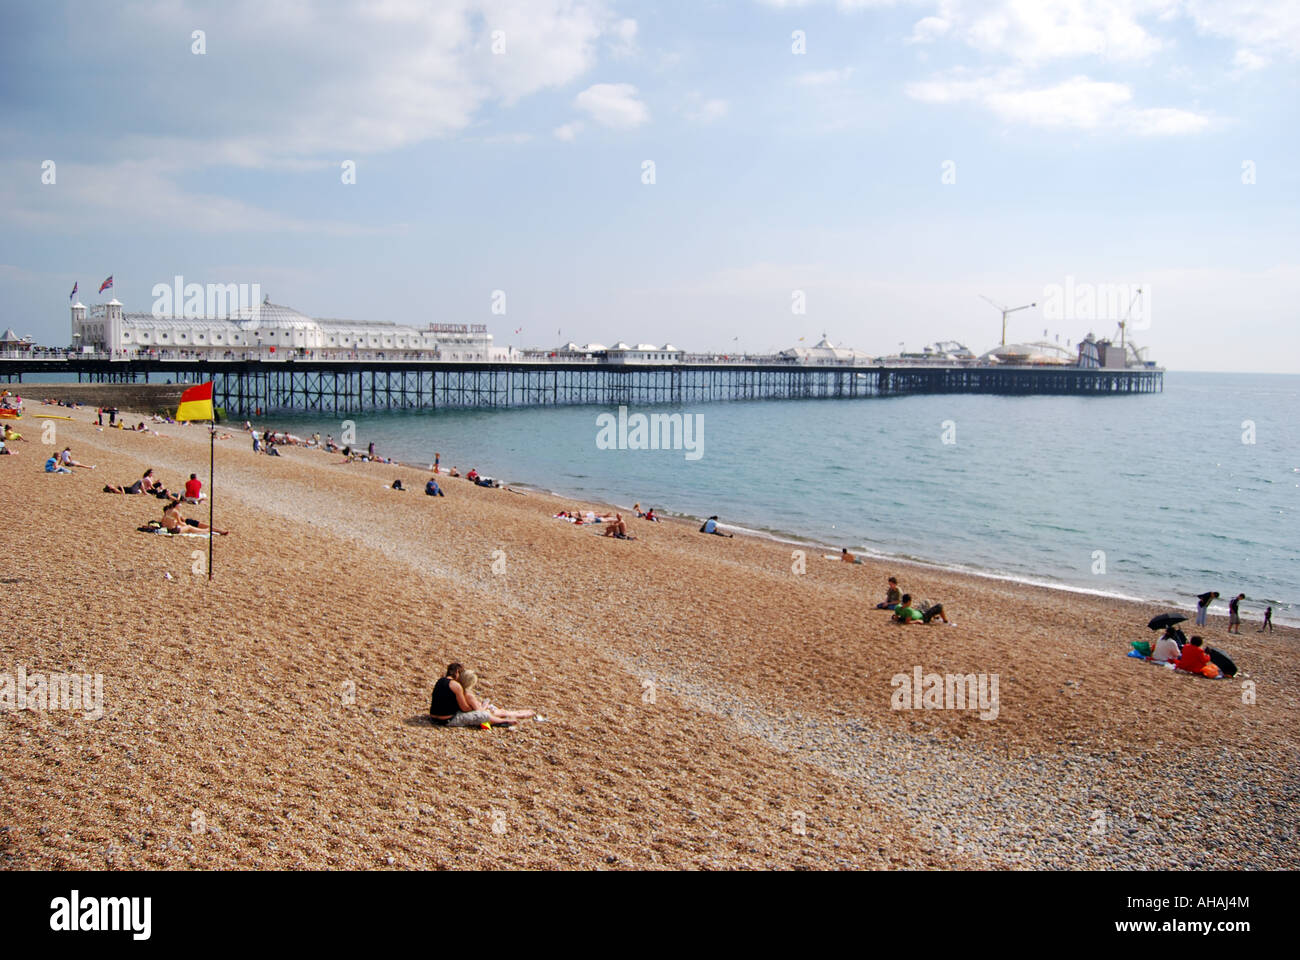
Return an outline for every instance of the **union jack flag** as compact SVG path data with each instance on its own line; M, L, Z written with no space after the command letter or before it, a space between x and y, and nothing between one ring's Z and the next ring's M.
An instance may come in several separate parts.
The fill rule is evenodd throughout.
M113 278L111 274L99 287L99 293L103 292L107 289L112 288L113 284Z

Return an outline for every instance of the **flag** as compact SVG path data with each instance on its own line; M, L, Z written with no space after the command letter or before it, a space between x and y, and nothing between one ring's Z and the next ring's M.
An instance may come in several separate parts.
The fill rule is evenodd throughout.
M212 401L213 391L213 382L209 382L187 389L183 392L175 417L176 421L199 420L214 420L214 413Z
M72 300L76 297L78 289L78 283L74 281L74 285L68 299Z
M98 292L101 293L113 286L113 278L111 274L100 286Z

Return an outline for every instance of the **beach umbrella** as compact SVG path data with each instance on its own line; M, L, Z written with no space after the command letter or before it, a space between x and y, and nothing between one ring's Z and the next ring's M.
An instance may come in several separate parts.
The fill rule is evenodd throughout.
M1179 623L1186 621L1188 617L1172 613L1166 613L1157 616L1150 620L1148 624L1149 629L1154 630L1158 630L1165 629Z

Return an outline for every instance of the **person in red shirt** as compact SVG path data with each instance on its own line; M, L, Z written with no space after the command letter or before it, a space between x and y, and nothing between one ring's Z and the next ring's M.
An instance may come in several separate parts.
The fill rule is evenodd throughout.
M1199 674L1210 661L1210 657L1202 647L1202 638L1194 635L1182 649L1181 657L1173 665L1178 669Z
M200 499L202 487L201 481L198 480L196 474L192 473L184 488L185 494L185 498L196 501Z

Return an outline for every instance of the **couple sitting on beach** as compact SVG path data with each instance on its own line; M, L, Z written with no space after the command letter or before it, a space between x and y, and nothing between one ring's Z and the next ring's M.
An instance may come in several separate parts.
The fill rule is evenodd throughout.
M465 669L458 661L448 665L445 675L437 681L433 689L430 706L430 719L435 725L454 727L478 727L484 724L512 727L518 721L536 717L536 712L531 710L509 711L501 709L486 701L480 701L472 691L477 679L475 672Z

